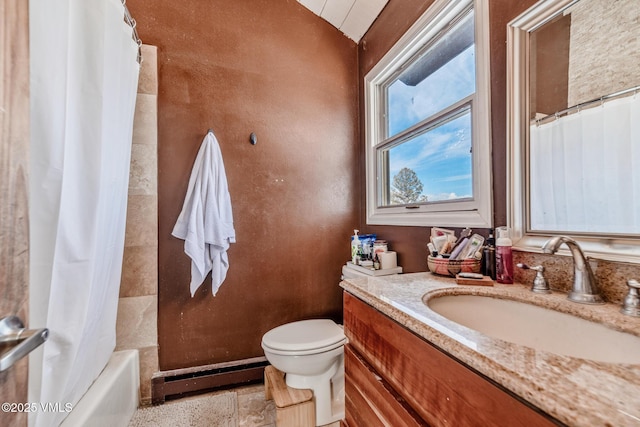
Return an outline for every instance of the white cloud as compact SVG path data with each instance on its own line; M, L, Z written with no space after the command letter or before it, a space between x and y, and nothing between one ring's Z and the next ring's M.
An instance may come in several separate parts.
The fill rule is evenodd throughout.
M433 167L438 163L459 158L466 159L470 158L470 153L471 141L463 128L455 128L450 132L443 128L438 128L434 130L402 145L391 149L392 155L391 173L395 175L401 168L406 167L416 170L426 166Z
M458 195L454 192L450 192L452 193L429 194L427 195L428 199L428 201L435 202L433 201L438 201L451 200L465 198L471 198L471 195Z
M473 177L472 176L471 174L464 174L460 175L448 176L440 179L436 179L435 181L440 182L447 182L460 181L469 180Z

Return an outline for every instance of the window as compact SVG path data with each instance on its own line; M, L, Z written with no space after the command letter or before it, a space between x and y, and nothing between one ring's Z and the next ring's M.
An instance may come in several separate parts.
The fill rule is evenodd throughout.
M367 161L367 223L372 224L401 225L426 225L490 227L492 218L489 107L489 79L487 18L487 0L465 1L437 0L372 70L365 78Z

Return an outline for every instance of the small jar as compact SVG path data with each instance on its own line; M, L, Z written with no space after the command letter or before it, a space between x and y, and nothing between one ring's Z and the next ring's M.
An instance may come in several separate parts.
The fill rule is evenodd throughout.
M378 253L383 252L387 252L388 250L388 246L386 240L377 240L374 242L373 249L373 256L374 260L378 258L377 257Z

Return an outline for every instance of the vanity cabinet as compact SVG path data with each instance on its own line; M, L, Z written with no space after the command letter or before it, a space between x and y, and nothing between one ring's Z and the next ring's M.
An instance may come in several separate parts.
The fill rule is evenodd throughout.
M344 296L344 326L349 342L345 349L345 423L348 427L399 426L521 426L525 427L562 425L545 414L535 409L451 357L369 305L345 291Z

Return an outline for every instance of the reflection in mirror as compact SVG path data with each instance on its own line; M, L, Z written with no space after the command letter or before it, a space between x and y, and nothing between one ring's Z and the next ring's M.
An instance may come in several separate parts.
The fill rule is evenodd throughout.
M509 78L510 171L512 204L510 218L518 236L533 246L534 237L561 234L580 236L597 252L617 253L621 247L638 246L640 235L640 93L640 9L636 0L542 0L509 24L510 73Z
M636 0L580 0L564 10L555 17L530 33L530 118L540 118L589 101L630 88L640 83L640 9Z
M640 53L640 11L635 0L581 0L530 34L530 114L531 124L529 150L530 182L529 227L534 231L640 234L640 115L640 97L635 96L635 88L640 82L639 58L632 58ZM623 95L631 95L625 99L617 99Z

